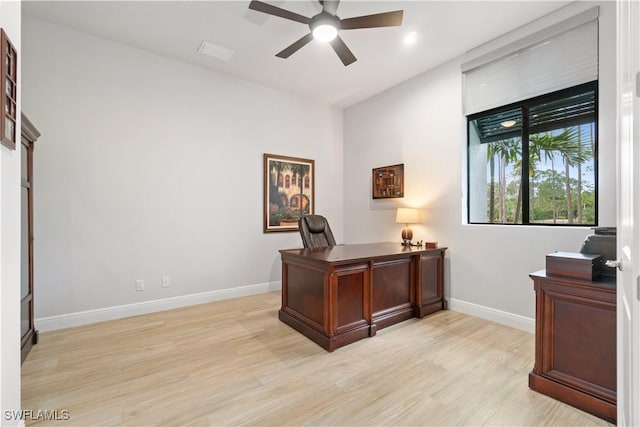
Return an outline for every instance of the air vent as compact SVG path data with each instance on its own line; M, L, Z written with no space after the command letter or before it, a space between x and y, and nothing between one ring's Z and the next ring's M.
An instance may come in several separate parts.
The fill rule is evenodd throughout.
M197 51L202 54L210 56L224 61L228 61L234 53L234 51L215 44L207 41L203 41L199 47Z

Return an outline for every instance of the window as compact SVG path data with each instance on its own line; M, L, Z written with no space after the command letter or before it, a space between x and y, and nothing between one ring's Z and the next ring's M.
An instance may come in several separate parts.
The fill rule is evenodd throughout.
M531 99L467 116L468 158L468 223L496 224L597 225L597 80Z

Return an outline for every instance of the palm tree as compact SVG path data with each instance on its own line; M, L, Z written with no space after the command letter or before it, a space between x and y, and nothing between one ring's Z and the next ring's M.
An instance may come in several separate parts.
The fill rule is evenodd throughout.
M498 157L498 170L499 168L498 187L499 195L498 200L500 211L499 222L505 223L507 219L506 210L506 170L508 165L512 163L517 163L521 156L521 146L519 137L510 139L497 141L491 145L489 151L491 155L490 161L491 177L490 212L490 222L494 222L495 218L494 207L494 188L495 184L494 175L494 158ZM515 215L517 218L517 210Z
M299 190L299 202L300 216L301 218L304 214L303 192L304 186L304 177L308 175L311 167L307 164L295 163L297 164L292 164L291 168L291 172L297 177L296 180L298 182Z
M531 135L530 140L530 155L533 153L536 160L541 162L543 154L545 159L551 163L551 169L553 174L555 174L555 157L556 153L562 157L565 168L565 174L564 179L567 204L567 217L569 224L573 223L573 204L571 188L570 171L570 167L574 165L583 163L589 157L580 140L580 136L576 128L566 128L561 132L555 135L551 132L542 133ZM551 193L553 209L553 222L556 223L558 215L558 210L555 193Z
M588 155L581 141L579 130L579 126L566 129L558 136L560 142L559 153L563 159L565 167L565 189L567 200L567 218L569 224L573 224L574 220L573 213L573 204L571 188L570 167L576 165L580 165L587 160Z
M278 192L278 180L284 166L282 161L269 160L270 166L270 174L273 177L270 181L270 202L280 205L281 203Z
M535 179L538 174L536 168L536 164L542 161L543 158L550 162L553 175L555 174L554 152L557 148L557 142L554 137L550 132L545 133L539 133L530 135L529 140L529 174L535 186ZM553 200L554 223L556 209L555 204L555 200ZM551 194L553 199L555 193ZM532 190L536 190L533 187Z
M487 155L489 163L490 170L489 203L489 223L494 223L495 217L495 155L494 148L493 144L488 144Z
M582 126L578 126L578 138L585 155L585 161L592 157L594 150L594 124L592 121L589 125L589 140L582 142ZM582 180L582 162L578 162L577 167L578 176L577 183L577 217L578 223L583 224L583 204L584 204L582 195L583 191Z

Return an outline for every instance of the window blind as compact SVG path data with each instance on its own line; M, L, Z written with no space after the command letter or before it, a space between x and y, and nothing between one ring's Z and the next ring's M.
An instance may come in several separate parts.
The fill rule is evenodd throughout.
M472 114L591 81L598 79L598 32L597 7L575 17L556 24L549 28L462 65L464 88L464 115Z

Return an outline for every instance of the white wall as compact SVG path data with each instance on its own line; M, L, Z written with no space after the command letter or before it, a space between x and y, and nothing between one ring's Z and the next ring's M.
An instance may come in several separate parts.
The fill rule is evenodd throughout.
M449 248L446 265L446 294L454 306L499 310L531 327L534 314L533 289L527 273L544 267L544 255L555 250L577 250L590 229L463 225L465 130L461 101L460 57L344 111L344 148L341 113L310 101L24 16L23 30L24 110L43 134L35 151L35 244L36 316L41 319L214 291L277 283L281 276L277 249L299 246L298 234L262 234L262 153L267 152L316 159L316 211L329 217L338 241L349 243L399 239L400 226L393 223L396 206L424 206L425 225L413 227L417 239L434 240ZM600 16L600 225L615 225L614 198L615 4L602 2ZM404 200L371 200L371 168L404 162L406 179ZM571 14L592 5L578 1L559 13ZM537 30L545 23L536 22L510 35ZM134 292L137 278L146 279L146 292ZM172 286L164 289L159 286L162 275L171 275Z
M338 240L343 240L342 211L342 112L308 100L25 16L23 20L23 85L24 111L42 134L35 151L35 306L37 319L148 301L263 284L277 286L281 273L278 249L302 246L298 233L262 233L263 152L315 159L316 212L327 215ZM146 291L135 292L135 279L145 279ZM170 275L171 287L161 288L162 275Z
M0 416L0 425L17 425L21 422L15 418L7 417L5 411L20 410L20 404L20 263L21 243L20 236L21 224L20 183L21 178L20 147L19 142L16 150L11 150L0 144L0 307L0 403L2 412ZM1 0L0 5L0 26L4 29L17 51L19 61L21 57L21 41L20 20L21 2ZM20 90L18 90L17 108L19 112L21 104ZM18 85L22 87L19 62L18 67Z
M590 229L522 226L472 226L464 224L463 215L467 205L462 193L466 185L466 151L465 120L462 114L461 76L460 65L464 58L457 58L346 110L344 119L345 207L345 243L387 240L400 241L401 225L394 225L395 207L411 206L424 208L425 224L413 227L415 240L437 241L439 245L448 247L445 271L445 291L452 307L504 321L525 329L532 329L535 306L533 287L527 273L544 268L545 254L558 250L577 251ZM599 225L615 226L615 2L603 2L600 12L599 187ZM371 200L371 168L404 162L405 168L405 198L393 200ZM593 4L575 3L570 6L575 11L583 10ZM522 28L520 32L525 33L532 29Z

